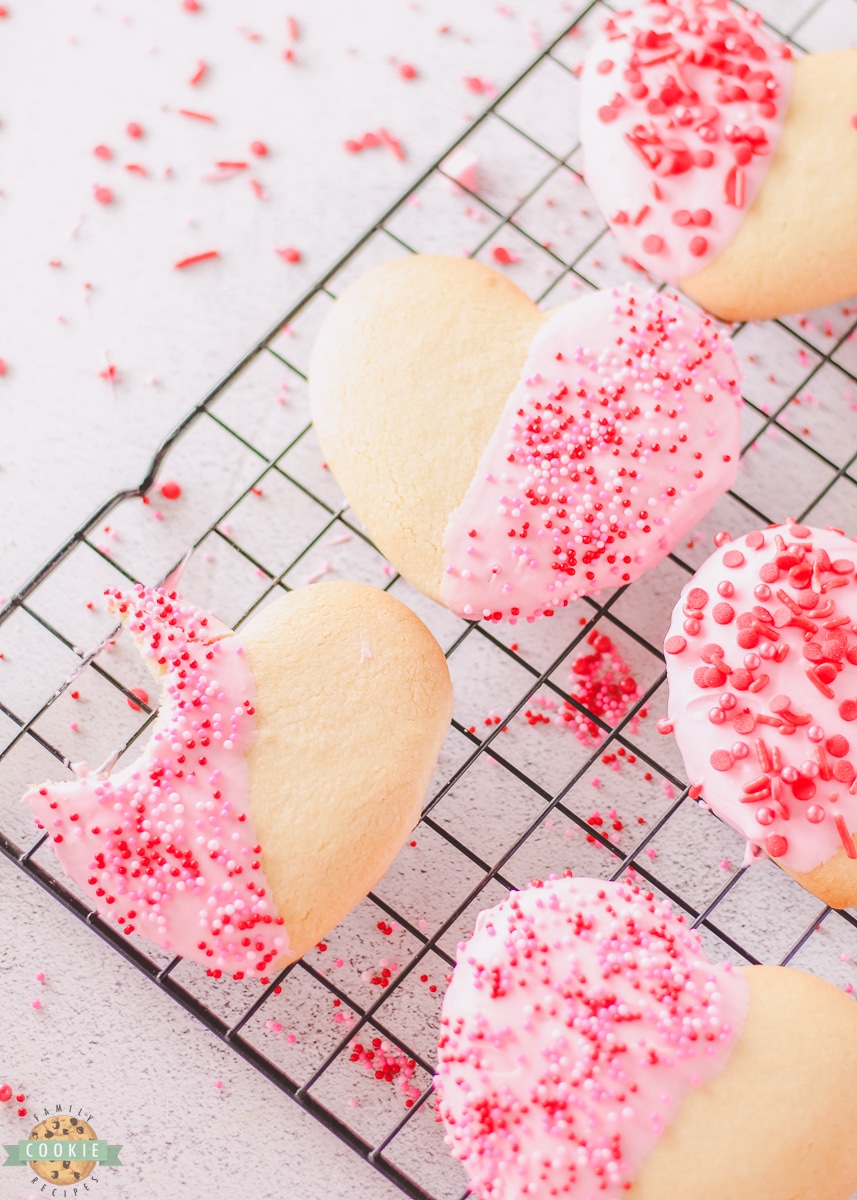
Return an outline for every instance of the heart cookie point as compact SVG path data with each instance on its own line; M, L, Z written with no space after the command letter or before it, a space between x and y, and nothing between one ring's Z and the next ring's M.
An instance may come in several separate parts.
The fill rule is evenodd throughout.
M546 315L498 273L473 262L416 256L381 267L347 289L326 320L314 352L311 383L314 415L328 461L371 536L398 569L429 595L466 619L529 620L552 613L578 596L631 581L662 559L734 480L739 454L739 373L729 341L711 320L648 288L627 287L589 295Z
M83 887L101 914L171 951L202 963L211 973L264 979L316 943L379 880L419 817L419 807L451 714L451 688L443 652L416 616L393 597L365 585L342 583L298 590L273 603L237 635L171 591L143 588L108 592L110 605L126 623L163 687L162 703L148 743L137 760L108 777L81 769L73 781L36 785L26 796L67 874Z
M857 903L857 854L853 834L857 826L857 699L857 648L853 600L857 544L839 531L785 523L732 540L726 538L686 586L673 613L665 645L669 686L668 715L690 779L697 781L710 808L747 838L754 855L767 854L824 901L839 906Z

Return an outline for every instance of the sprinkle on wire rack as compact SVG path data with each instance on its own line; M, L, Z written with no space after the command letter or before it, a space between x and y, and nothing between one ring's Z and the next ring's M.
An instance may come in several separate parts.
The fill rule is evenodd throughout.
M470 639L482 639L527 676L526 688L483 738L456 718L451 725L468 752L428 800L420 824L473 866L477 881L430 934L376 892L368 899L405 932L417 947L374 1001L362 1005L306 959L278 973L237 1019L226 1020L174 977L180 958L159 966L139 944L102 919L34 857L48 835L23 848L0 829L0 852L273 1084L287 1094L403 1192L416 1200L441 1200L386 1152L419 1112L431 1107L430 1085L379 1137L371 1139L323 1103L312 1090L362 1030L378 1032L430 1076L434 1065L386 1022L385 1005L434 956L449 971L454 960L442 943L491 882L509 890L508 864L547 819L558 815L615 858L603 871L616 879L630 867L745 962L760 960L718 923L716 910L746 874L743 868L733 873L705 905L698 907L660 877L645 851L689 801L685 782L634 740L634 721L661 689L665 680L662 651L614 610L628 588L621 588L602 603L586 598L583 624L546 667L537 667L486 625L467 624L446 652L450 658ZM152 709L97 661L105 643L81 652L29 600L78 547L85 546L130 580L130 574L89 540L102 521L123 503L149 492L167 455L186 432L206 418L240 442L258 461L258 474L195 539L194 546L216 536L264 578L263 591L237 622L238 626L276 589L288 590L287 575L337 524L365 543L369 541L345 508L332 505L289 473L282 460L308 431L304 427L276 457L264 454L213 410L215 403L253 362L266 353L303 380L304 376L273 341L320 294L332 299L337 275L379 234L409 253L414 248L388 225L425 183L443 176L442 161L488 121L497 121L551 162L527 194L502 210L481 196L471 197L495 223L471 253L478 256L503 229L522 239L562 278L590 287L585 260L604 234L604 226L569 260L542 244L515 220L529 200L558 172L576 173L570 163L576 149L560 158L500 110L543 63L569 72L561 52L565 37L584 19L592 21L600 4L594 0L566 27L362 236L193 408L161 444L140 484L108 499L0 609L0 627L16 613L24 613L80 660L78 668L25 719L0 695L0 712L15 730L0 754L0 764L26 738L63 764L65 755L40 732L37 722L87 668L113 687L118 705L128 701L148 715L123 750L143 735L154 717ZM299 971L353 1012L355 1020L322 1055L301 1084L259 1050L245 1034L245 1028L287 979ZM538 812L497 856L485 858L438 820L437 807L476 764L491 761L526 787L539 802ZM555 680L556 671L603 620L658 662L658 671L615 725L589 710ZM610 750L633 754L677 792L628 853L623 851L585 818L586 804L579 791L589 770ZM542 690L584 716L603 736L560 788L549 790L503 753L500 733ZM323 526L281 571L275 572L222 527L224 521L271 470L276 472L326 511ZM834 358L854 331L852 325L823 353L794 326L777 323L815 361L795 388L769 412L745 396L756 427L743 452L774 430L783 446L793 442L831 473L825 484L794 516L800 521L848 475L857 454L837 464L779 421L798 394L829 364L857 386L857 378ZM823 907L810 918L779 961L790 963L832 912ZM749 500L732 493L751 522L769 523L769 516ZM832 915L857 932L857 918L846 912ZM671 562L687 575L693 568L675 552ZM559 281L555 278L536 300L543 300Z

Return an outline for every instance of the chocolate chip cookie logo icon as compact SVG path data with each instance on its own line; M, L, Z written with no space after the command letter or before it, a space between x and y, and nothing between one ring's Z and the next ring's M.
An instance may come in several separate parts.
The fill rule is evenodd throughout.
M83 1109L74 1116L72 1106L57 1105L54 1113L48 1108L43 1109L43 1119L32 1128L28 1139L4 1146L7 1156L3 1166L27 1166L34 1174L33 1185L39 1179L53 1186L49 1194L59 1200L72 1200L89 1192L98 1179L94 1172L98 1166L122 1166L118 1156L122 1146L99 1138L90 1122L92 1114L83 1115Z

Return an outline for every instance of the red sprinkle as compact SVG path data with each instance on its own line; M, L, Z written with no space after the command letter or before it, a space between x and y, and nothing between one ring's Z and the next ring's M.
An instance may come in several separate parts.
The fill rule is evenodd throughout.
M673 635L666 640L664 647L666 653L675 655L681 653L686 649L687 643L685 638L679 635Z
M205 75L207 70L207 65L204 60L200 60L198 63L193 75L189 78L189 83L191 86L195 86L199 84Z
M111 189L105 186L95 185L93 191L94 197L97 202L103 205L107 205L113 202L114 195Z
M109 160L112 156L112 151L106 144L100 144L95 147L93 152L96 157L102 160Z
M714 607L712 614L716 623L723 625L729 624L734 619L734 609L729 603L721 602Z
M692 255L696 257L702 256L707 252L708 246L707 239L701 236L697 236L692 238L689 244L689 250Z
M513 261L512 257L507 249L502 246L495 246L492 251L492 257L499 263L506 265L511 264Z
M178 499L181 494L181 487L176 481L167 481L160 486L159 490L162 496L166 499L173 500Z
M263 141L252 141L250 148L251 152L255 155L261 157L267 156L268 152L267 146Z
M854 721L857 717L857 701L850 699L840 703L838 710L840 716L844 721L849 722Z
M198 263L219 257L219 252L215 250L210 251L191 256L178 261L174 265L174 269L181 270Z
M400 75L403 79L410 80L416 78L417 74L416 68L409 64L401 64L398 69Z
M301 259L301 255L299 251L292 247L288 247L284 248L278 248L275 252L285 261L292 263L298 263Z
M778 834L770 834L765 839L765 848L770 857L777 858L784 856L787 852L788 848L788 843L786 838Z
M138 139L143 136L143 129L137 122L130 122L126 127L126 132L130 138Z
M214 123L216 118L212 115L192 110L182 108L178 110L180 115L197 120L210 123Z
M854 845L853 838L849 831L844 817L841 812L837 812L834 816L834 820L843 846L849 859L857 859L857 850Z
M142 688L135 688L131 690L132 695L136 696L144 704L148 704L149 700L148 693ZM134 703L130 698L126 698L126 702L133 711L141 711L140 706Z
M664 240L660 235L654 234L648 234L643 241L643 248L646 253L653 254L658 254L663 250L664 244Z

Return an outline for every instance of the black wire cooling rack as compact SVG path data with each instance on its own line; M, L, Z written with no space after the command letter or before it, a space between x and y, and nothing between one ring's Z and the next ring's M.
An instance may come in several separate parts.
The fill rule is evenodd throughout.
M857 959L857 921L851 912L831 913L769 863L743 870L739 838L689 800L674 745L653 731L666 706L661 643L674 599L722 525L737 533L787 516L857 530L857 305L734 331L746 377L744 465L735 490L720 501L699 532L646 578L599 601L587 598L555 618L516 631L464 624L417 595L382 561L322 468L302 397L311 333L344 281L376 261L415 251L467 252L505 270L539 302L561 302L578 290L618 283L631 272L584 189L574 131L578 62L600 12L588 5L464 133L195 407L160 446L141 484L106 501L0 609L0 636L16 645L25 670L15 675L14 653L0 671L0 852L278 1088L287 1093L409 1197L438 1200L462 1195L464 1177L445 1151L431 1101L434 1028L456 941L469 932L476 912L534 876L564 869L616 878L631 867L690 917L714 957L800 964L851 990L851 949ZM57 880L45 835L31 842L19 795L32 780L65 773L77 746L68 731L71 693L92 692L90 721L131 754L153 717L134 689L136 667L112 641L115 629L81 613L107 583L161 579L194 547L184 590L202 605L206 589L220 615L237 626L275 594L329 570L325 548L348 546L340 571L381 583L415 608L443 642L456 685L457 708L420 826L385 880L327 941L262 988L210 980L195 964L166 956L102 920L70 882ZM577 700L568 665L590 650L592 633L608 637L637 682L632 704L613 725ZM192 501L156 525L140 502L188 446L183 482ZM412 1073L407 1095L354 1062L354 1042L386 1050ZM484 177L477 195L454 190L441 165L458 146L476 150ZM553 719L559 713L583 715L596 735L586 746ZM288 401L279 424L256 405L275 386Z

